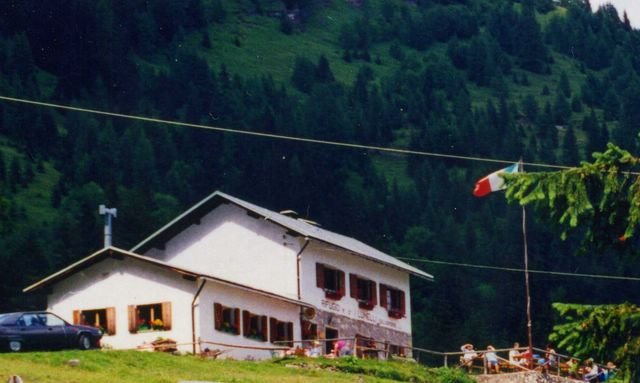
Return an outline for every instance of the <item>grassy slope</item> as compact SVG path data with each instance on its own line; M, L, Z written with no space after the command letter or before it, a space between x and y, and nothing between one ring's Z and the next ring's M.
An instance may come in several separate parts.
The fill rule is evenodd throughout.
M304 359L290 359L258 362L225 360L206 360L189 356L174 356L166 354L131 351L66 351L14 354L0 354L0 381L4 381L14 374L18 375L26 382L118 382L173 383L183 380L235 382L270 382L279 383L302 382L381 382L408 381L437 383L442 381L442 376L455 377L448 382L472 383L458 371L430 370L411 363L365 361L348 358L342 360ZM80 359L79 367L72 367L64 363L71 359Z
M330 62L333 73L338 81L349 84L353 82L360 67L366 64L372 67L378 77L385 77L400 65L389 57L385 46L375 47L371 52L372 57L381 56L382 64L365 63L361 61L347 63L341 58L342 51L338 44L338 37L341 26L354 20L360 15L359 10L343 1L326 2L326 7L317 10L305 23L303 32L286 35L280 32L278 19L273 17L248 14L246 9L252 9L242 1L228 1L224 4L228 14L224 24L211 26L209 32L212 48L205 51L198 45L201 39L200 35L190 37L189 43L200 51L213 68L218 68L224 63L230 72L246 77L272 76L276 81L288 84L293 70L293 64L296 56L304 56L315 62L320 55L325 55ZM266 8L264 14L269 14L270 10ZM236 45L237 40L241 45Z
M53 217L53 213L51 205L51 199L52 191L58 180L60 175L58 171L54 169L50 163L44 163L44 172L36 172L34 180L28 184L25 188L19 187L13 197L19 206L23 207L29 222L37 222L48 221ZM8 167L12 160L16 157L22 158L22 154L8 143L4 141L0 141L0 151L4 156L6 166Z
M315 62L320 55L325 55L331 63L332 70L337 80L350 85L362 66L367 65L373 69L378 79L387 77L399 68L400 63L388 55L388 44L378 44L371 49L371 58L380 58L380 64L368 63L358 60L348 63L342 59L342 51L337 43L341 25L353 22L362 12L346 1L326 2L324 8L316 10L311 18L305 22L304 30L288 36L280 32L278 18L267 16L278 11L281 3L275 2L271 9L267 5L263 10L263 16L248 12L252 7L248 1L225 1L227 16L225 24L210 26L209 33L213 47L209 51L199 47L201 36L196 35L189 37L189 44L199 50L213 68L218 68L224 63L229 71L247 77L272 76L276 81L288 85L296 56L304 56ZM528 75L530 86L514 84L510 76L506 80L510 90L509 100L519 104L530 93L540 101L540 110L548 100L552 105L561 71L566 71L574 93L578 92L585 75L579 71L575 62L565 56L553 54L554 62L551 75L541 75L515 70ZM405 162L400 158L376 155L373 163L390 184L395 179L402 188L411 187L413 183L406 173ZM483 107L489 98L495 97L494 90L481 88L469 83L473 106ZM437 45L428 52L416 52L406 48L408 54L420 58L429 53L446 54L442 46ZM563 7L538 18L542 26L546 25L552 17L563 15L566 11ZM406 140L399 140L389 145L400 147L406 146ZM578 131L579 146L584 142L583 135ZM544 86L550 90L549 95L542 95ZM577 114L573 118L580 121L583 114ZM371 4L381 2L377 0Z

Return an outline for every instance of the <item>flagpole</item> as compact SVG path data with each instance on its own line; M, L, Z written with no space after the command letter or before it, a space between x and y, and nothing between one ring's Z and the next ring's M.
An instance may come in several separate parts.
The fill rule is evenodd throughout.
M524 259L525 279L526 301L527 324L528 346L528 352L530 356L529 364L529 368L531 368L533 363L532 324L531 313L531 308L530 287L529 282L528 259L528 247L527 243L526 220L526 211L524 205L522 207L522 225L524 248ZM520 163L521 171L523 171L522 160Z

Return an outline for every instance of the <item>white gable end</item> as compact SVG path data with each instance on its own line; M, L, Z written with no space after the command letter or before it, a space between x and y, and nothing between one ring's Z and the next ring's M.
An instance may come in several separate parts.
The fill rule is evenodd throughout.
M296 255L297 241L286 235L283 228L263 219L249 216L245 210L234 205L222 204L200 219L199 224L192 225L168 241L162 250L155 248L143 254L177 266L202 273L292 298L297 298L297 272Z

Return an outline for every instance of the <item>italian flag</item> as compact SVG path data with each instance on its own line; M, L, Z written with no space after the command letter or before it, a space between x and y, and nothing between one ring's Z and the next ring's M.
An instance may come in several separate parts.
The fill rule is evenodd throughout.
M520 164L516 163L510 166L499 170L490 174L476 182L475 187L473 191L474 196L478 197L482 197L487 195L492 192L505 189L506 188L504 180L501 174L510 173L517 173L519 170L519 165Z

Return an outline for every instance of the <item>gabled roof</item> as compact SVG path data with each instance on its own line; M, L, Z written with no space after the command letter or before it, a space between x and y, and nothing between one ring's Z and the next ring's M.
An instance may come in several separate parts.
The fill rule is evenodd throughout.
M162 247L164 243L191 225L199 221L202 217L221 204L231 203L300 235L310 239L314 239L340 248L361 257L411 274L429 280L433 280L433 276L355 239L326 230L302 220L290 217L253 204L218 191L212 194L160 229L131 249L136 252L144 252L153 247Z
M71 275L102 261L107 258L114 258L119 259L128 258L148 263L174 272L182 276L187 279L195 280L199 278L208 280L234 287L298 305L315 308L313 306L305 302L245 285L230 281L210 275L203 274L190 270L174 266L165 262L114 247L107 247L100 250L37 282L23 289L23 292L30 292L47 286L66 278Z

